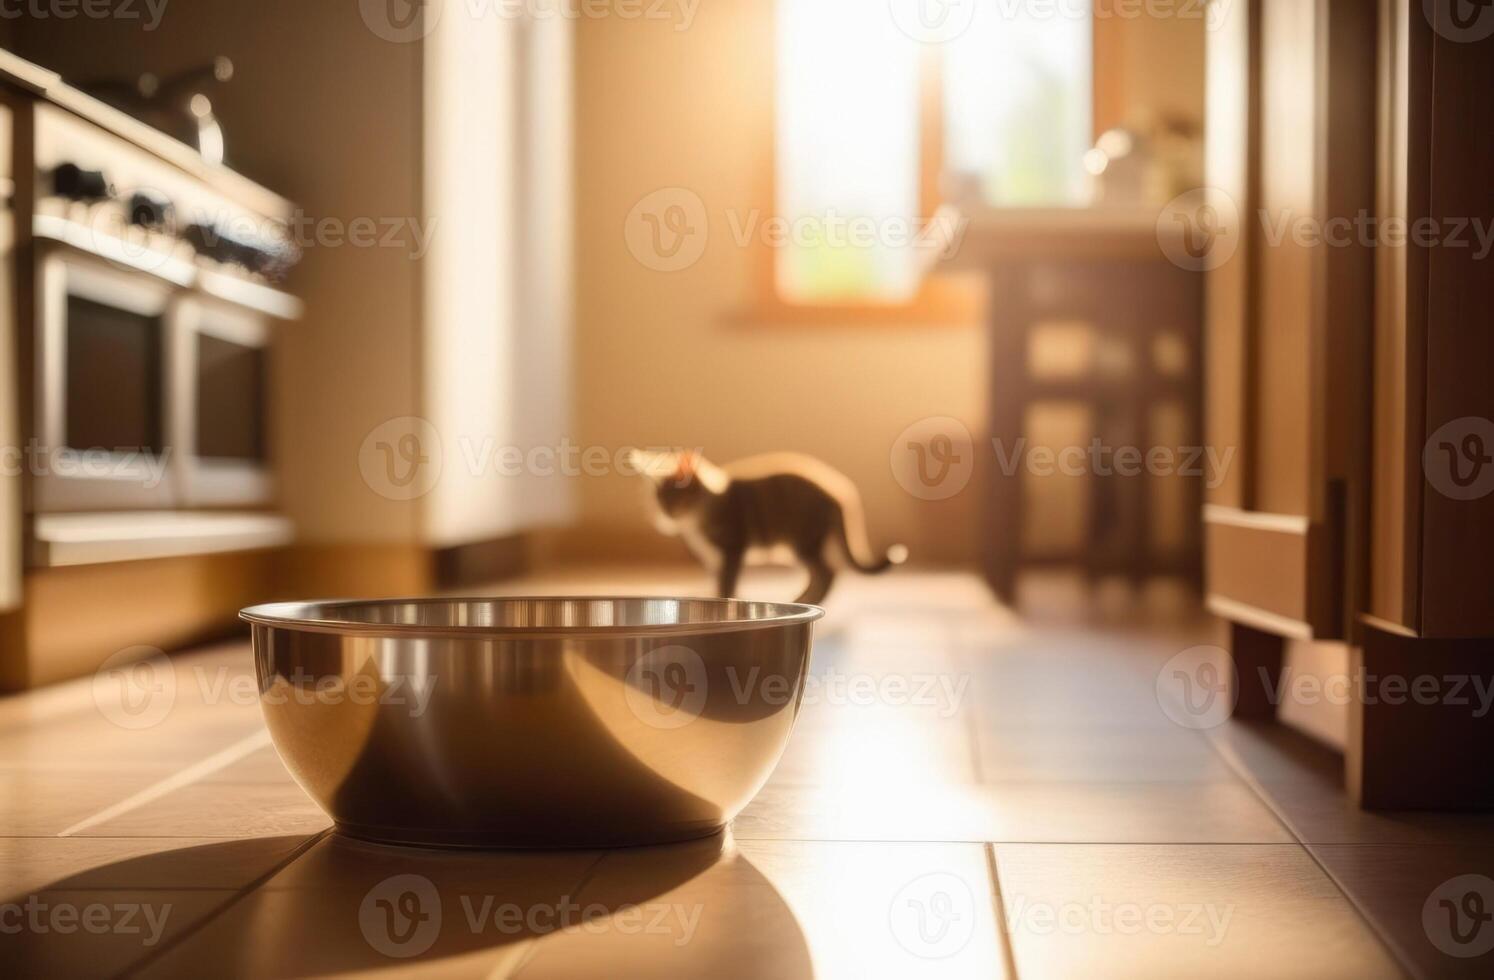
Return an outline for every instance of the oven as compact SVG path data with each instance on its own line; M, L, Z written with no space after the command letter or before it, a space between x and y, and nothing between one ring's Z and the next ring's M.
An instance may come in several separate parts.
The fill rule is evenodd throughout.
M270 319L266 314L61 244L44 242L37 293L35 436L25 450L37 512L267 505L273 498L268 417Z
M300 303L273 285L291 256L281 217L254 210L224 192L241 190L228 174L214 173L224 188L60 114L47 112L38 118L38 192L31 230L34 282L31 423L23 455L29 478L29 510L36 515L121 511L261 510L274 502L270 356L276 322L297 317Z

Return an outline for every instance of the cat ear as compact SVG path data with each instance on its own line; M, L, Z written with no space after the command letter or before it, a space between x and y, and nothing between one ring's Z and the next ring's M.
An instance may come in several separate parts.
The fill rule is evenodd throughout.
M687 450L679 454L673 478L677 483L682 484L689 482L696 475L699 458L699 454L692 450Z
M657 484L668 478L672 471L672 460L664 454L636 449L632 449L629 456L629 461L636 472Z

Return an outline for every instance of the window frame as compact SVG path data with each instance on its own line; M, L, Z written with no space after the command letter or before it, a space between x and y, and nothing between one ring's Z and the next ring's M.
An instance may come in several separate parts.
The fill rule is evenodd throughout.
M918 291L907 300L886 302L829 300L821 302L785 299L778 289L775 246L759 240L752 245L753 296L750 311L736 319L768 324L832 326L970 325L984 321L988 294L981 274L939 269L932 264L922 270ZM938 45L928 44L919 47L919 216L923 232L933 220L949 216L953 207L939 191L944 162L944 89L942 51ZM1115 94L1099 84L1103 71L1114 73L1120 57L1121 39L1108 26L1113 17L1091 16L1091 127L1094 135L1114 125L1120 111ZM778 121L776 111L779 80L775 70L766 140L768 151L762 179L761 200L769 202L769 213L777 213ZM975 216L958 212L955 219L966 223ZM778 52L770 52L773 65ZM1095 0L1097 9L1104 0Z

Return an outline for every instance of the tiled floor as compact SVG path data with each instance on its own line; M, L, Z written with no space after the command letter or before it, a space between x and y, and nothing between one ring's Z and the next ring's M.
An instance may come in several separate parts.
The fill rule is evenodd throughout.
M108 683L84 680L0 703L0 971L12 976L301 977L371 972L386 976L1143 977L1341 977L1490 975L1494 954L1458 958L1478 945L1450 942L1436 897L1461 875L1494 873L1494 822L1484 818L1360 814L1344 806L1333 756L1283 732L1229 724L1206 734L1173 724L1155 694L1159 664L1200 637L1175 615L1165 630L1116 613L1167 603L1168 596L1121 597L1086 619L1056 593L1042 592L1020 622L966 575L905 573L843 583L817 636L814 689L775 776L725 835L687 844L606 852L477 853L394 849L341 839L283 770L260 722L247 646L239 642L174 658L165 713L131 701ZM508 590L698 591L698 575L611 572L611 582L566 575L504 585ZM882 696L847 698L832 680L870 676ZM784 582L761 575L747 587L784 592Z

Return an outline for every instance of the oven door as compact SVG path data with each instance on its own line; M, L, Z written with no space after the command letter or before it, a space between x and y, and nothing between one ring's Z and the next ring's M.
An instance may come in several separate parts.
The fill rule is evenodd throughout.
M35 410L33 437L24 449L24 465L32 477L33 509L42 512L172 507L177 503L178 490L171 460L170 399L166 381L176 290L170 283L61 247L45 247L38 266Z
M179 301L173 323L172 402L184 409L173 413L171 434L182 503L188 507L253 506L271 503L273 497L268 426L270 328L264 316L246 308L202 295L187 295Z

